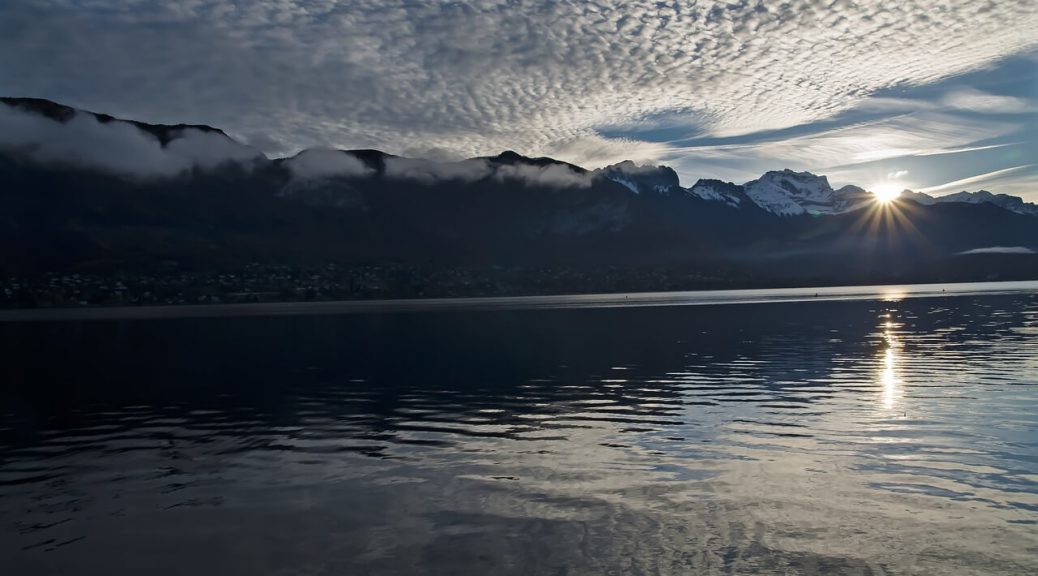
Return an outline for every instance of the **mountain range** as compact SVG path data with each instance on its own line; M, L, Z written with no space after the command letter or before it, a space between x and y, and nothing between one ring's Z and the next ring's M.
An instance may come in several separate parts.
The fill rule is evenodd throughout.
M1038 207L1014 196L978 191L939 197L908 191L890 205L880 205L866 189L849 185L834 190L825 176L789 170L771 171L744 185L703 178L686 189L672 168L623 162L593 171L550 158L530 158L514 152L450 162L401 157L374 150L308 149L290 157L271 159L212 126L147 124L79 110L42 99L0 98L0 276L72 270L105 271L146 268L165 261L186 269L231 269L252 261L288 264L410 262L432 267L517 265L652 267L733 270L766 282L932 280L978 276L1006 278L1038 274L1030 253L1038 249ZM989 255L990 264L978 263L979 255Z

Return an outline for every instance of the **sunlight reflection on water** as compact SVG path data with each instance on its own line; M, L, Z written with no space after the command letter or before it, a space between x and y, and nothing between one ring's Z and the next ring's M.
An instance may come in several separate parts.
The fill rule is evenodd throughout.
M898 359L898 350L901 346L895 335L894 330L899 326L888 320L883 323L883 336L885 340L885 348L882 361L883 366L880 376L880 384L882 388L882 399L883 407L887 410L893 410L901 396L901 381L896 371Z

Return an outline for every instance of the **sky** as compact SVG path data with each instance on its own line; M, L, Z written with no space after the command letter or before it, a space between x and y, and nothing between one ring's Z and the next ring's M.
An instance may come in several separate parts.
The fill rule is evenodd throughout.
M1028 0L635 1L407 0L350 1L332 0L6 0L0 4L0 95L48 98L72 106L146 122L211 124L274 157L313 147L372 148L417 158L456 159L514 150L530 156L545 155L593 168L627 159L673 166L687 187L703 177L744 183L768 170L789 168L827 175L832 185L897 186L938 195L983 188L1038 201L1038 3Z

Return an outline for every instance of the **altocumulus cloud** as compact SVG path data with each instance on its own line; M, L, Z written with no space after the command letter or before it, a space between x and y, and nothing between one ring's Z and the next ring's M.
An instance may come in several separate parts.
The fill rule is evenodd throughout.
M854 108L880 90L931 83L1038 46L1038 14L1031 0L924 0L896 3L883 0L837 0L660 2L475 0L471 1L195 0L7 0L0 8L0 68L9 94L49 97L70 104L148 121L208 123L242 135L262 133L288 149L308 147L375 147L391 152L449 151L463 158L514 149L530 155L550 155L592 167L625 158L648 161L669 155L667 145L601 136L601 128L631 126L657 114L677 115L701 134L722 137L812 123ZM1025 104L964 92L947 103L965 108L1021 107Z

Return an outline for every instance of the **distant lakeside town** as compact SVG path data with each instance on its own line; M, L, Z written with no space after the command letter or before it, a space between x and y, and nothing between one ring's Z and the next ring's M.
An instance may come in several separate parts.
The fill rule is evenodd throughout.
M954 268L920 271L918 275L861 278L814 276L780 278L722 267L697 267L651 268L547 266L425 267L407 264L331 265L307 268L253 263L235 272L187 271L171 266L164 270L145 272L85 273L45 273L29 276L0 276L0 308L44 308L101 306L131 306L420 298L477 297L599 293L608 293L815 286L831 285L1013 280L1037 279L1035 266L1022 267L1014 274L995 274L960 264Z
M581 269L562 267L507 267L428 269L407 265L369 265L344 267L333 264L317 268L305 268L252 264L237 272L171 272L99 274L79 273L45 274L29 277L9 277L0 279L0 307L13 308L158 305L347 300L360 299L506 296L596 291L611 292L690 289L708 287L731 287L732 279L700 272L679 274L669 270Z

